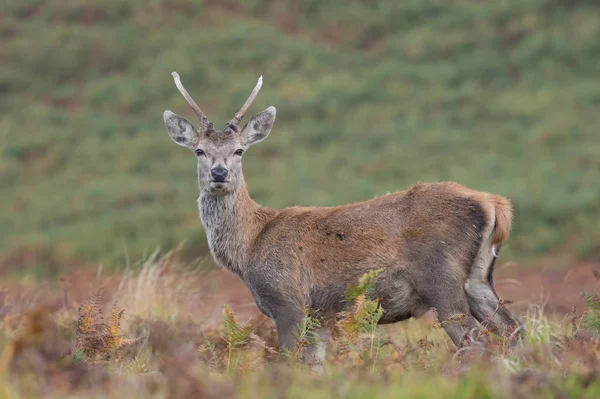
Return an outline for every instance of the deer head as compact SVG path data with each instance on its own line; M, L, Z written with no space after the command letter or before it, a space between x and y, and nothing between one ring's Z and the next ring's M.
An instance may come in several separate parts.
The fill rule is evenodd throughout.
M258 80L257 84L240 110L221 130L216 130L184 87L177 72L172 72L173 78L178 89L199 118L199 125L197 129L186 119L168 110L163 114L168 133L174 142L193 151L197 158L198 181L201 190L218 195L235 192L244 182L241 159L243 154L248 147L265 139L270 132L276 116L276 109L272 106L254 116L240 129L239 125L242 119L256 97L262 85L262 75Z

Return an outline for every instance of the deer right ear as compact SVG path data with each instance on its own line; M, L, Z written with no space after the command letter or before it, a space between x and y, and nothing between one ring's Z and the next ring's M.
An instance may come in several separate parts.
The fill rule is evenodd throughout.
M187 147L193 150L198 140L199 135L193 125L184 118L168 110L163 114L165 124L170 137L176 143L181 146Z

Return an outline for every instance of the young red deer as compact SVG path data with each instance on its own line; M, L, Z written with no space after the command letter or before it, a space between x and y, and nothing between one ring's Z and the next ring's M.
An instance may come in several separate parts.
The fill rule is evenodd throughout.
M277 110L272 106L259 113L241 128L239 124L262 86L262 76L241 110L220 130L216 130L182 85L178 74L173 72L175 84L200 119L199 129L195 129L189 121L167 110L163 114L169 136L178 144L192 150L196 155L200 193L198 204L201 220L206 230L209 247L216 262L240 277L250 289L260 310L275 321L280 348L294 348L298 323L302 320L305 308L315 309L327 321L345 308L344 296L350 284L356 284L359 278L369 270L383 268L377 279L375 291L385 312L380 323L391 323L418 316L433 307L446 331L457 347L474 334L477 320L483 324L497 327L496 333L513 332L513 344L522 330L522 324L499 300L493 285L492 272L500 244L509 235L512 213L509 201L503 197L472 190L453 182L414 185L407 190L379 197L363 202L331 208L295 207L278 210L264 208L250 199L242 172L241 156L248 147L263 140L270 134ZM461 321L449 317L456 314L464 315Z

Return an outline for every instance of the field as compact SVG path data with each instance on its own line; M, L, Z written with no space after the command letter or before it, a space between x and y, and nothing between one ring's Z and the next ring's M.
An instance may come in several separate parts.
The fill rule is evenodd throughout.
M592 0L386 0L380 1L204 0L9 0L0 11L0 342L0 398L291 397L455 397L459 398L600 397L600 134L600 4ZM316 321L307 316L300 347L290 353L278 353L273 322L259 313L247 288L230 274L214 267L196 209L197 188L194 155L172 143L164 128L162 113L166 108L195 120L170 78L175 69L201 107L218 128L239 109L260 74L265 83L249 114L276 105L278 118L268 139L244 155L244 174L252 197L262 205L274 208L297 205L328 206L364 200L421 182L450 180L510 198L516 212L512 233L502 250L495 281L501 295L529 328L524 344L512 349L489 331L489 346L455 349L431 312L421 319L375 328L376 298L363 297L351 313L340 316L336 340L329 345L324 369L315 371L302 362L302 349L312 341Z
M162 256L154 254L134 270L117 275L87 270L72 271L61 283L39 285L26 280L4 291L0 298L4 350L0 358L0 377L12 383L0 385L0 398L57 397L112 397L116 398L179 397L289 397L293 398L316 397L373 398L378 397L533 398L599 397L600 393L600 303L598 297L589 297L586 309L559 316L540 306L517 303L528 330L525 343L511 350L504 340L491 337L488 347L468 346L457 352L432 315L387 327L373 327L373 300L364 297L356 300L356 307L338 323L335 343L329 345L325 367L319 372L301 362L303 346L311 343L315 326L309 316L302 327L303 339L296 350L283 354L277 352L273 323L260 314L240 282L219 271L204 272L179 262L176 252Z

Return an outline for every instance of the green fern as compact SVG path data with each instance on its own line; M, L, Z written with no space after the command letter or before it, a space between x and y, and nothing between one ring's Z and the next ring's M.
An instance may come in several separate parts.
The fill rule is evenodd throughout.
M227 372L229 372L231 367L231 362L234 351L246 345L254 331L250 325L239 325L236 319L233 311L229 305L225 305L223 308L223 338L227 344L227 349L228 353L226 362Z
M595 334L600 335L600 296L596 295L591 295L586 297L586 301L584 311L584 326L589 329L593 331Z
M303 348L318 344L321 339L318 333L318 329L321 327L321 323L314 310L306 308L304 311L304 315L301 323L298 327L297 337L298 338L296 347L294 351L290 351L285 354L288 358L292 358L295 360L299 359L302 353Z
M383 269L367 271L359 280L359 284L350 286L347 292L347 299L353 303L352 310L344 313L342 318L338 323L338 327L345 333L348 340L348 347L352 348L358 352L360 357L365 364L370 364L374 368L379 357L383 355L382 350L385 335L382 329L378 325L379 321L384 314L384 310L377 299L373 298L376 280L379 274Z
M146 374L150 372L147 367L145 363L143 363L137 356L132 359L124 363L123 370L125 373L133 375Z
M202 355L207 352L210 356L208 360L210 367L217 368L221 360L215 344L211 339L206 339L204 343L199 346L198 350L198 354Z
M72 355L72 363L76 364L85 362L87 359L86 353L81 349L75 349Z
M374 270L371 270L364 274L359 280L359 285L352 285L348 288L346 296L349 301L353 302L361 295L365 295L369 299L371 299L374 293L376 280L378 276L383 270L382 268Z

